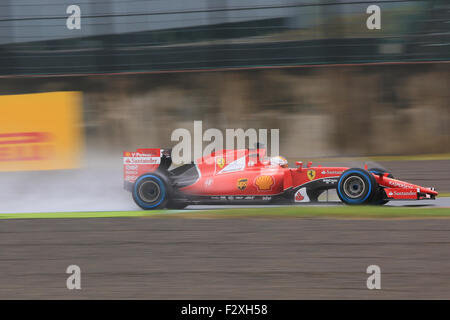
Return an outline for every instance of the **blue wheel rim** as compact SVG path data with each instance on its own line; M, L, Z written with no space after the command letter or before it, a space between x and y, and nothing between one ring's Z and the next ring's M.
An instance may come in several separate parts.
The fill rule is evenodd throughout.
M339 195L341 199L345 199L345 202L356 204L363 203L366 201L372 192L372 183L370 177L364 172L357 170L350 170L341 175L341 176L338 182L338 186L337 190ZM347 176L353 173L357 173L363 176L366 181L368 185L368 191L366 195L361 199L352 199L348 197L342 192L341 187L341 181Z
M166 193L163 181L157 176L148 174L150 175L145 175L138 178L135 183L133 189L134 197L137 203L143 207L148 209L156 207L161 204L164 200L166 196ZM162 195L160 200L156 203L151 205L141 200L139 196L138 188L139 182L146 178L151 178L155 179L157 183L160 188L161 192Z

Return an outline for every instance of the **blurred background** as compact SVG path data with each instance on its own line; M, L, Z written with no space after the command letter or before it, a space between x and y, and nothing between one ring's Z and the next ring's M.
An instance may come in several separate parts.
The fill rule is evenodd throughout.
M193 120L203 120L203 128L280 128L280 153L290 160L299 159L348 157L407 156L400 162L383 164L398 170L408 167L401 178L410 178L417 183L426 178L442 191L450 191L449 179L450 125L449 106L450 94L450 3L446 0L409 1L291 0L207 0L197 1L167 0L3 0L0 4L0 95L14 98L0 100L0 176L12 196L21 186L17 182L21 174L41 181L44 189L52 178L54 189L47 191L60 200L66 192L78 192L82 180L85 187L95 180L107 181L116 188L121 188L121 151L144 147L171 147L170 134L176 128L193 128ZM381 8L381 30L369 30L366 25L368 6L374 4ZM22 140L13 134L36 131L35 125L55 139L37 142ZM81 12L80 29L68 29L69 5L77 5ZM424 155L428 163L408 165L410 156ZM36 156L38 143L47 144L46 158ZM417 176L417 168L424 165L434 172L422 171L424 176ZM68 97L55 98L51 92L71 92ZM41 100L24 94L50 93ZM16 211L17 202L8 206L3 203L3 210ZM98 188L94 186L83 191L94 195ZM29 207L36 203L32 190ZM67 172L81 177L67 179ZM19 140L21 149L13 146ZM62 134L72 138L59 139ZM57 123L67 131L57 129ZM23 156L29 151L34 156Z

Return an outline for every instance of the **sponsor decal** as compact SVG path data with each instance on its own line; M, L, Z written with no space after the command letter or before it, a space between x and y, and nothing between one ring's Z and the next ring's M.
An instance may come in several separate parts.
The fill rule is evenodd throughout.
M309 202L310 200L306 192L306 188L301 188L295 193L294 198L294 202Z
M274 183L274 179L272 176L266 175L261 175L256 178L254 183L259 191L266 191L271 190L272 187Z
M311 169L307 171L307 176L309 179L310 180L314 180L314 179L316 176L316 171Z
M237 188L242 191L243 190L245 190L247 186L248 180L247 178L241 178L237 180Z
M387 192L388 197L395 197L400 198L409 197L413 197L413 198L417 197L418 193L419 193L419 189L400 189L394 190L396 189L392 189Z
M209 178L205 180L204 185L206 187L210 187L213 183L213 179L211 178Z
M17 132L19 133L5 134L0 134L0 162L4 162L47 161L51 160L51 156L53 149L53 145L54 139L50 133L44 132Z
M160 162L160 157L140 156L136 156L138 157L132 156L134 157L124 157L123 162L124 160L124 164L159 164Z
M388 183L393 186L400 187L400 188L404 188L412 186L412 185L404 183L393 181L389 181Z
M46 93L11 95L0 95L0 171L26 171L71 169L80 167L83 148L82 127L81 116L82 112L81 93L77 92L50 92Z
M325 170L321 171L322 176L323 175L334 174L339 174L339 175L343 173L343 171L341 170Z
M209 198L212 200L226 200L230 201L241 200L255 200L255 197L253 196L210 196ZM262 197L263 200L269 200L272 198L270 197Z
M225 166L225 160L222 156L221 158L217 158L216 162L217 166L221 169Z
M415 192L411 192L413 191L407 192L398 192L394 191L393 194L391 191L389 194L390 196L394 195L399 196L415 196L418 194Z
M332 179L326 178L322 180L324 183L329 184L336 184L338 180L336 179Z
M273 198L270 196L264 196L263 195L262 200L270 200Z

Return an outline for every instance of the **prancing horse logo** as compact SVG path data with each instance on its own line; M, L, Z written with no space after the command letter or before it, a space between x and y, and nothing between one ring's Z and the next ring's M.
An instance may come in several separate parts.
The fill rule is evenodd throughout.
M309 170L307 171L307 175L309 179L309 180L313 180L314 179L316 175L316 171L314 170Z

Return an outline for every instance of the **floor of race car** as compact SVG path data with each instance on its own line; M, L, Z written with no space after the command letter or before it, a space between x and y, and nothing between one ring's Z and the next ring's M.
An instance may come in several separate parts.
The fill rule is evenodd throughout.
M391 201L384 206L407 207L430 207L445 208L450 207L450 197L444 197L442 198L438 198L434 200L407 201L400 200ZM186 210L221 209L244 208L255 208L274 207L270 205L207 205L191 205L185 208ZM339 201L328 201L330 202L307 203L295 204L298 206L339 206L344 204Z

